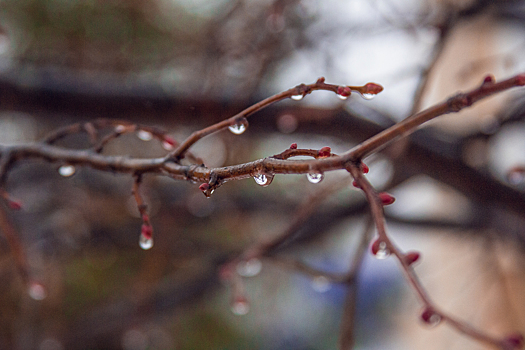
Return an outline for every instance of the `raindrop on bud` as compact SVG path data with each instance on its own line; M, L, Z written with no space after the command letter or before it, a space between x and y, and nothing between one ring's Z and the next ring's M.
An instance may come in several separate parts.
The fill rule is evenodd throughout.
M74 175L76 170L74 166L70 165L62 165L64 166L60 166L58 170L59 174L64 177L69 177L73 175Z
M268 186L271 182L273 178L273 177L265 175L266 174L258 174L253 177L256 183L261 186Z
M292 99L296 101L298 101L302 100L304 96L301 94L297 95L292 95L291 98Z
M168 137L167 137L163 140L162 145L162 146L165 150L170 151L174 149L175 147L175 140L172 139Z
M246 315L249 311L250 307L248 302L246 298L242 297L237 297L232 303L231 307L231 311L236 315Z
M316 184L322 181L324 177L325 176L321 173L308 173L307 176L308 181L311 183Z
M45 287L41 284L37 282L31 282L28 291L29 296L33 299L39 301L44 299L47 297L47 293Z
M387 247L387 243L378 239L374 241L371 247L371 250L374 256L378 259L385 259L389 257L390 255L390 251Z
M427 308L422 312L421 317L421 319L427 324L431 326L435 326L439 324L443 318L438 314L431 308Z
M341 94L337 94L337 97L342 100L347 100L348 98L348 96L342 95Z
M235 124L228 127L230 131L234 134L239 135L243 133L246 129L246 127L245 125L241 123L242 124Z
M115 132L117 133L121 133L125 131L126 129L127 128L123 125L117 125L115 128Z
M146 235L142 234L141 234L139 239L139 243L140 247L144 250L148 250L152 248L153 246L153 238L151 237L148 238Z
M262 262L258 259L254 258L249 260L239 262L236 267L236 270L238 274L244 277L252 277L258 275L262 269Z
M137 133L137 137L143 141L148 141L152 140L153 136L151 132L143 130L139 130Z
M376 97L376 94L368 93L360 93L361 97L366 100L371 100Z
M312 288L316 291L320 293L322 293L326 292L332 288L331 284L328 278L324 276L317 276L313 278L311 282Z

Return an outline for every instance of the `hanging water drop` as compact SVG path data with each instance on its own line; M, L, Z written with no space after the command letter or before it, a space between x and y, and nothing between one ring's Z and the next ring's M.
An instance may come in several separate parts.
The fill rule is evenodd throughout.
M377 259L385 259L389 257L391 253L387 246L387 243L378 239L373 243L371 248L372 252Z
M439 324L441 322L442 318L441 316L432 309L431 308L427 308L422 312L421 317L421 319L426 323L431 326L435 326Z
M307 176L308 181L311 183L316 184L322 181L324 177L325 176L321 173L308 173Z
M341 94L337 94L337 97L342 100L347 100L348 98L348 96Z
M302 100L304 96L301 94L297 95L292 95L291 98L292 99L296 101L298 101Z
M153 239L152 237L148 237L145 235L141 234L139 239L139 243L140 247L144 250L148 250L152 248L153 246Z
M242 134L246 130L246 126L242 123L238 123L240 124L235 124L228 127L230 131L234 134L238 135Z
M376 94L368 93L360 93L361 97L366 100L371 100L376 97Z
M162 146L165 150L170 151L174 149L174 143L168 140L165 140L162 142Z
M143 141L148 141L152 140L153 136L151 132L144 130L139 130L137 133L137 137Z
M74 175L76 170L74 166L70 165L63 165L59 167L58 171L61 176L65 177L69 177L73 175Z
M269 184L268 177L264 174L258 174L253 177L256 183L261 186L266 186Z
M250 307L248 301L244 298L239 298L233 302L231 307L231 311L236 315L246 315L249 311Z
M254 258L249 260L239 262L236 267L236 270L238 274L244 277L252 277L258 275L262 269L262 262L258 259Z
M48 296L46 290L42 284L36 282L32 282L29 287L28 292L29 296L33 299L39 301L44 299Z
M331 284L328 278L324 276L317 276L313 278L311 282L312 288L316 291L320 293L322 293L326 292L332 288Z

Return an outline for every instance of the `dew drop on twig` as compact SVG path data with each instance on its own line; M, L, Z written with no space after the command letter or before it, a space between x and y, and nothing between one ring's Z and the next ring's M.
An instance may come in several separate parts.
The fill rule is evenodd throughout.
M376 94L366 93L360 93L361 97L366 100L371 100L376 97Z
M162 146L165 150L170 151L174 149L174 144L170 142L165 140L165 141L162 142Z
M30 285L28 289L28 293L31 298L39 301L45 299L47 296L47 292L44 286L41 284L37 282L31 282Z
M246 126L242 123L237 123L239 124L235 124L228 127L230 131L234 134L238 135L242 134L246 130Z
M258 259L254 258L249 260L239 262L236 267L236 270L238 274L244 277L252 277L258 275L262 269L262 262Z
M379 240L377 240L373 243L372 248L372 252L377 259L385 259L389 257L391 253L387 246L387 243Z
M76 170L74 166L72 165L63 165L58 168L58 170L59 174L64 177L69 177L75 174Z
M348 98L348 96L341 94L337 94L337 97L342 100L347 100Z
M308 181L311 183L316 184L322 181L324 177L325 176L321 173L308 173L307 176Z
M247 300L243 298L238 298L240 299L236 300L232 303L231 310L235 315L246 315L249 311L250 307L248 302Z
M265 186L269 185L269 178L264 174L258 174L253 177L256 183L261 186Z
M141 234L139 239L139 243L140 247L144 250L148 250L152 248L153 246L153 239L154 238L150 237L149 238L142 234Z
M151 132L144 130L139 130L137 133L137 137L143 141L148 141L152 140L153 136Z
M326 292L332 288L331 284L328 278L324 276L317 276L313 278L311 282L312 288L316 291L320 293L322 293Z
M291 98L293 100L298 101L302 100L304 96L301 94L297 95L292 95Z

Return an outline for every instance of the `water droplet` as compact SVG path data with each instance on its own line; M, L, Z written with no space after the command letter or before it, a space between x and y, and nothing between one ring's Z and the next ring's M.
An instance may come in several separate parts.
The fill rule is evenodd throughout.
M247 300L243 298L239 298L239 299L234 301L231 307L231 311L236 315L246 315L249 311L250 307L248 302Z
M253 177L255 181L258 185L265 186L269 185L269 181L268 177L264 174L258 174Z
M238 123L240 124L235 124L228 127L230 131L234 134L239 135L243 133L246 129L246 126L242 123Z
M174 144L170 142L166 141L163 141L162 146L165 150L170 151L174 149Z
M311 283L314 290L320 293L322 293L326 292L332 288L331 284L328 278L324 276L317 276L312 279Z
M428 323L432 326L436 326L437 325L441 322L442 318L441 316L437 314L433 314L429 319Z
M321 173L308 173L307 176L308 181L314 184L316 184L322 181L324 177L325 176Z
M238 274L244 277L252 277L258 275L262 269L262 262L258 259L254 258L249 260L239 262L236 267L236 270Z
M147 238L145 235L141 234L139 240L139 244L142 249L147 250L151 249L153 246L153 238Z
M117 125L115 128L115 132L120 133L124 132L126 129L127 128L123 125Z
M37 282L32 282L29 287L28 292L29 296L33 299L39 301L44 299L47 297L47 293L45 287L41 284Z
M143 130L139 130L137 133L137 137L143 141L148 141L152 140L153 136L151 132Z
M376 97L376 94L366 93L362 93L360 94L363 99L367 100L371 100Z
M372 250L372 251L377 259L385 259L389 257L390 255L390 251L387 247L387 243L382 241L377 240L373 245Z
M508 172L507 177L508 181L513 185L519 185L524 182L525 178L525 172L523 168L519 167L515 167Z
M292 95L291 98L292 99L296 101L298 101L302 100L304 96L301 94L297 95Z
M348 98L349 97L341 94L337 94L337 97L342 100L347 100Z
M426 323L431 326L435 326L439 324L441 322L442 318L440 315L435 312L430 308L426 308L421 315L421 319Z
M60 166L58 170L59 174L64 177L69 177L73 175L74 175L76 170L74 166L70 165L62 165L64 166Z

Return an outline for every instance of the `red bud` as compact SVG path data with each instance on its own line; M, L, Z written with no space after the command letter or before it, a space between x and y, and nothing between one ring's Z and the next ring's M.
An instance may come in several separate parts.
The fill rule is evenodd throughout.
M432 308L428 307L422 312L421 317L421 319L426 323L432 325L437 325L441 320L441 316L435 312Z
M318 155L321 158L329 157L331 154L331 148L329 147L323 147L319 150Z
M483 84L495 83L493 82L495 82L495 77L492 75L487 75L484 79Z
M337 87L337 91L336 93L341 96L346 97L350 96L351 94L351 89L349 87L345 86L339 86Z
M297 149L298 147L297 143L292 143L289 148L292 149Z
M408 264L406 265L411 265L417 261L418 261L420 257L420 253L418 252L408 252L404 257L404 261Z
M205 191L209 189L210 187L208 183L202 183L199 187L199 188L201 191Z
M504 341L505 341L505 343L509 345L514 349L522 349L525 343L523 335L519 333L515 333L517 334L512 334L506 337Z
M9 200L8 203L9 208L11 208L13 210L21 210L22 206L20 202L16 201Z
M355 179L352 183L352 185L356 188L361 189L361 187Z
M394 197L388 193L384 192L382 192L378 194L383 206L389 205L395 202L395 197Z
M383 91L383 87L381 85L373 83L368 83L363 87L365 88L363 92L363 93L372 94L377 94Z
M143 237L147 239L151 239L152 238L153 230L152 226L148 224L143 224L141 228L141 233Z
M369 168L365 163L361 163L361 169L363 174L367 174L369 172Z

